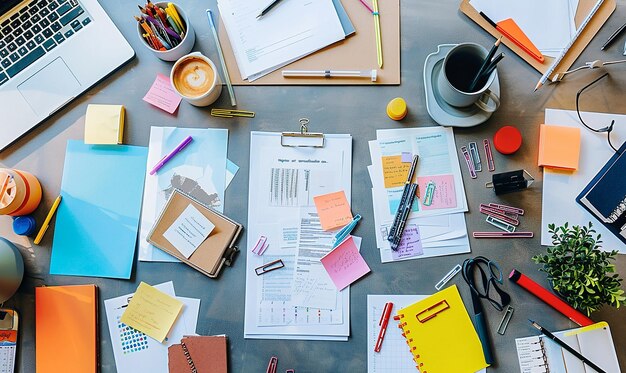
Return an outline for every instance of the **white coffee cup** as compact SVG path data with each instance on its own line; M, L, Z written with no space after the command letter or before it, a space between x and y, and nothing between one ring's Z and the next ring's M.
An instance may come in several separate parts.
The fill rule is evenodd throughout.
M194 52L180 58L174 65L171 70L170 79L172 87L182 96L184 100L195 106L207 106L215 102L220 96L222 89L222 83L215 64L207 57L198 52Z
M139 37L143 44L159 58L165 61L175 61L192 51L195 41L195 32L187 15L180 6L173 4L177 12L185 24L186 29L182 41L174 48L164 51L156 50L149 45L142 35L146 33L142 27L138 22L137 27ZM158 2L153 4L165 9L168 5L168 2Z
M483 84L472 92L467 92L470 84L479 69L482 62L489 53L482 45L471 43L462 43L452 48L445 57L437 83L440 95L446 102L452 106L459 107L466 107L473 105L486 112L493 112L498 109L500 102L499 97L489 89L496 77L496 69L492 72Z

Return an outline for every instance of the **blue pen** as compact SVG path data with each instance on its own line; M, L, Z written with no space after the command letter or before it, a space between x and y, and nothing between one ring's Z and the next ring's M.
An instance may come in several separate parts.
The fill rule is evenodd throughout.
M361 216L358 214L356 215L355 215L352 221L338 232L337 233L333 241L333 248L337 247L352 231L356 226L359 221L361 220Z

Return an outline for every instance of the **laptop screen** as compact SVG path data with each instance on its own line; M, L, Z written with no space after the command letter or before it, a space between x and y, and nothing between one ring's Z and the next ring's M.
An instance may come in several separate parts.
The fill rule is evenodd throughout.
M14 7L21 3L24 0L0 0L0 16L4 15L6 13Z

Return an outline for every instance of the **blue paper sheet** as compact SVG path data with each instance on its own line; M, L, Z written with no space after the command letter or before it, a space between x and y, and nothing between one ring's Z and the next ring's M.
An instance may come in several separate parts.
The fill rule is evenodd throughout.
M147 148L121 145L106 146L98 145L87 145L79 141L70 140L67 145L65 163L61 189L62 201L58 207L50 268L50 274L117 278L129 279L132 271L142 199L144 179L146 171Z

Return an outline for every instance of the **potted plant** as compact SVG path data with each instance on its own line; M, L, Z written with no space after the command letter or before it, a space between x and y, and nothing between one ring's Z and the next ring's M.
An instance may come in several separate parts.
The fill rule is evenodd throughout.
M608 304L617 308L621 305L626 305L626 296L620 287L622 280L615 272L615 266L613 262L618 252L614 250L609 252L600 250L600 235L594 236L596 232L590 222L588 226L577 226L569 227L567 222L562 226L556 228L554 223L548 225L549 231L552 235L552 247L547 248L546 254L537 255L532 258L534 262L543 265L542 271L546 272L554 290L571 305L589 315L600 308L604 304Z

